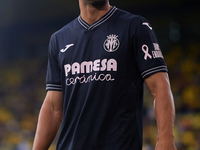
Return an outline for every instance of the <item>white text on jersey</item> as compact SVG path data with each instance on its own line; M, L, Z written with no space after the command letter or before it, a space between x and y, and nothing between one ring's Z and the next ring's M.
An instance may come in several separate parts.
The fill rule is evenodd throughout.
M64 65L65 73L66 76L70 75L69 74L70 71L72 75L83 73L90 73L94 71L117 71L117 61L115 59L111 59L107 60L108 59L102 59L104 60L96 59L98 60L90 61L85 61L80 64L78 62L74 62L72 65L68 64Z

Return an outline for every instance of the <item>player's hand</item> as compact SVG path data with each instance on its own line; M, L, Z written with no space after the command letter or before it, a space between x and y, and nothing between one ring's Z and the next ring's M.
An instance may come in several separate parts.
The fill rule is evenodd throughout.
M156 145L155 150L177 150L175 145L173 141L169 142L170 141L163 141L159 140Z

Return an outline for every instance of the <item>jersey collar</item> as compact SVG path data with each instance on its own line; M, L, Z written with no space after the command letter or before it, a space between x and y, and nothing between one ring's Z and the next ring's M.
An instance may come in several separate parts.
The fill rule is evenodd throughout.
M78 17L78 21L82 27L83 26L85 29L89 30L93 30L94 29L103 23L107 20L114 14L117 9L114 5L103 17L94 23L95 24L90 25L84 21L81 17L81 16Z

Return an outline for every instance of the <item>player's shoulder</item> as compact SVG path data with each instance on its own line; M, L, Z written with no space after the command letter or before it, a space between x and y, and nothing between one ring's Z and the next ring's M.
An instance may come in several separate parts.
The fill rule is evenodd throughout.
M143 16L139 15L137 15L127 12L128 11L118 10L121 12L118 14L122 14L123 18L127 18L125 19L127 20L128 18L129 22L130 31L139 33L152 33L153 29L151 24L150 23L148 19ZM128 22L126 21L124 21L124 22Z
M73 30L75 27L75 23L77 22L77 18L68 23L64 26L55 32L51 35L51 39L53 39L67 34L65 33L69 33L68 32Z
M133 23L131 24L137 25L141 24L143 22L148 22L148 20L144 17L140 15L134 14L124 10L120 9L118 9L117 14L119 20L126 22Z

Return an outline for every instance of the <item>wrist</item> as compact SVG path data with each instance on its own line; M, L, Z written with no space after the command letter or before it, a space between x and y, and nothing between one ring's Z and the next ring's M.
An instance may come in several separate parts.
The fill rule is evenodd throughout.
M174 141L174 134L172 133L173 134L166 133L168 134L160 134L162 133L158 134L158 138L157 136L158 141L162 140L167 141Z

